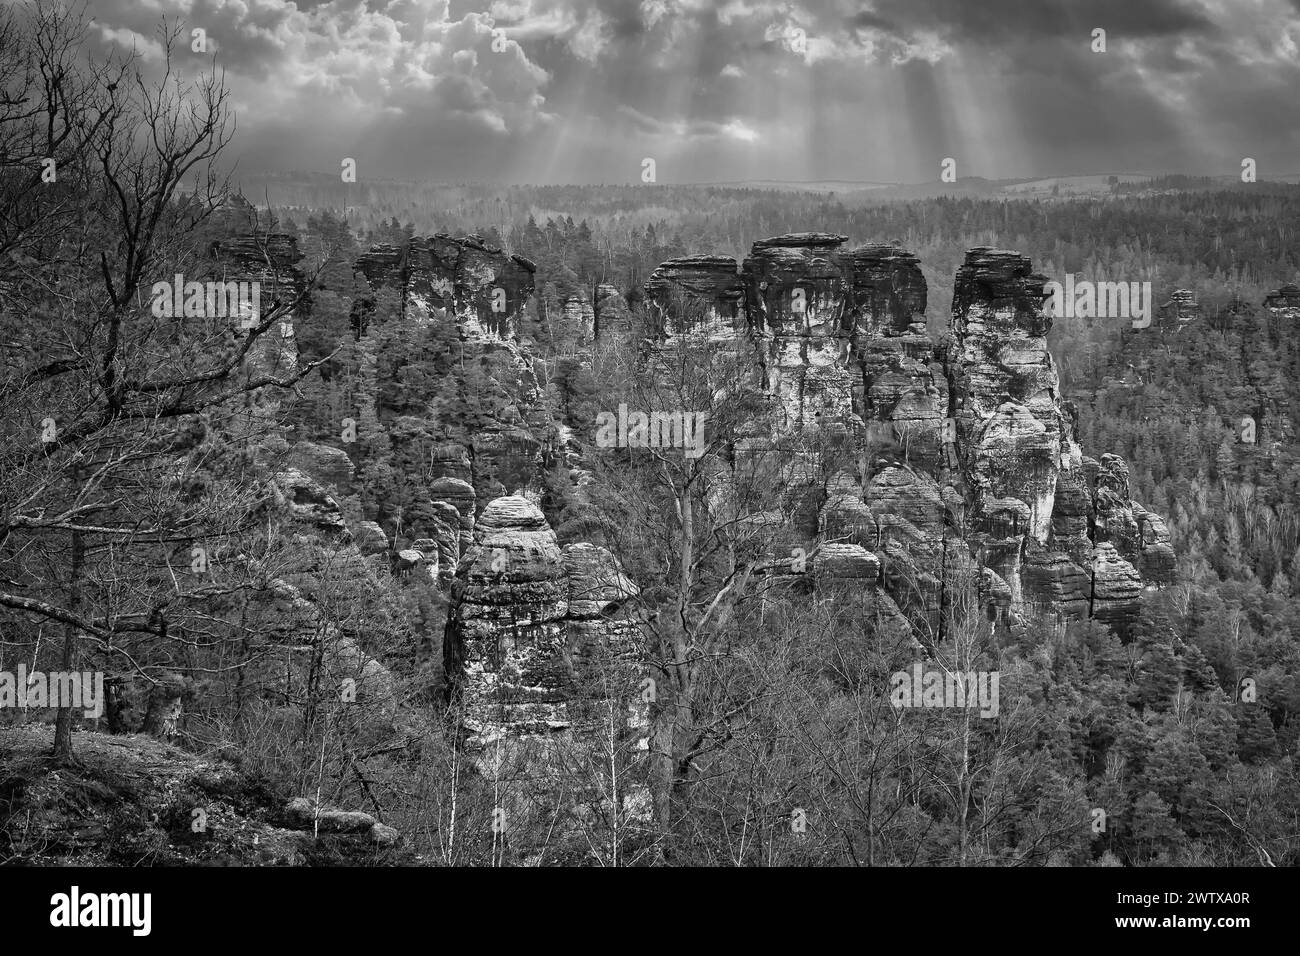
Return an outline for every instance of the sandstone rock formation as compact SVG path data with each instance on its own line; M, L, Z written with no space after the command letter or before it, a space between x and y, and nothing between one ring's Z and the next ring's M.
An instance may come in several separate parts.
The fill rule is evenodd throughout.
M341 834L366 834L376 843L382 846L391 846L399 841L400 835L397 830L379 822L371 814L361 811L348 811L326 806L319 806L309 797L296 797L287 804L284 810L285 818L301 829L318 833Z
M620 342L626 340L633 326L633 319L631 311L625 299L611 284L601 284L596 287L595 301L593 305L594 339L598 342Z
M357 258L356 266L372 289L389 288L398 291L403 309L421 321L432 321L440 313L453 316L468 341L507 341L517 334L518 319L533 290L534 264L520 256L511 256L474 235L457 239L441 233L430 238L414 237L404 249L384 243Z
M626 683L636 671L634 623L616 615L620 606L637 593L608 550L587 543L561 547L538 506L523 497L503 497L490 502L474 525L473 542L461 558L454 582L444 644L444 667L452 697L464 708L462 721L471 747L478 750L502 739L544 738L561 731L582 730L600 715L583 714L582 701L604 696L606 687Z
M738 469L777 443L780 436L821 430L848 438L857 467L817 477L814 469L785 466L780 480L815 482L821 505L798 528L820 541L822 565L862 578L878 567L880 583L901 604L936 621L956 571L971 572L983 602L1017 622L1032 609L1048 609L1067 617L1093 614L1122 628L1131 620L1142 588L1171 581L1174 559L1164 522L1131 499L1126 465L1115 456L1088 459L1074 440L1072 411L1059 397L1056 369L1045 340L1052 321L1043 311L1045 277L1034 272L1029 259L1015 252L982 247L970 250L956 276L949 334L938 341L925 330L926 286L916 257L897 246L876 244L845 250L845 237L806 232L757 242L741 267L727 257L695 257L666 261L645 283L651 330L668 349L687 332L734 352L748 369L750 382L776 402L781 412L773 434L748 439L735 451Z
M550 435L549 416L533 371L531 358L518 341L518 329L526 304L534 290L534 264L522 257L510 255L475 236L456 238L438 234L431 238L414 238L404 247L380 245L357 258L356 268L373 292L386 289L396 295L403 314L419 323L446 322L454 328L461 343L463 361L468 364L487 354L502 357L492 376L519 398L503 404L493 419L463 442L438 443L422 455L431 454L433 480L452 478L471 484L476 494L485 498L535 487ZM391 435L395 445L424 439L429 431L426 421L398 419Z
M378 523L371 521L360 521L352 530L354 537L361 552L368 557L387 553L390 547L387 534L383 530Z
M314 478L330 486L333 492L337 494L347 492L354 478L354 465L346 452L338 448L313 442L297 442L291 446L288 456L288 463Z
M313 533L329 539L347 539L351 536L347 528L338 502L326 487L297 468L286 468L275 475L270 487L276 504L282 507L289 517L310 527Z
M641 677L637 622L622 613L622 606L638 593L608 549L584 542L561 547L539 508L525 497L509 496L490 501L473 527L473 542L462 555L452 587L443 651L449 702L458 714L464 744L481 774L512 780L507 811L512 817L546 805L556 786L564 787L579 817L593 800L609 806L609 794L585 792L591 782L574 776L575 768L586 765L602 775L612 759L628 764L645 748L649 726L647 706L638 695ZM645 819L649 812L647 790L632 775L621 784L618 810L629 819Z
M738 323L742 316L744 290L732 257L701 256L671 260L661 265L650 277L645 286L651 331L666 336L683 331L699 332L714 341L729 341L736 337Z
M1264 307L1280 317L1294 320L1300 318L1300 286L1289 284L1283 286L1267 295L1263 303Z
M296 369L298 358L295 327L301 316L303 297L307 284L306 278L297 266L303 257L294 235L259 230L255 208L241 197L235 197L217 210L211 225L222 227L232 234L212 242L209 250L212 280L227 283L256 283L258 291L258 322L276 310L284 312L278 322L262 334L248 356L252 367L259 372L282 374ZM247 334L232 321L231 336Z
M1200 310L1195 291L1179 289L1172 292L1169 299L1160 308L1161 317L1165 317L1182 324L1200 319Z
M583 289L570 294L565 298L562 309L564 327L577 329L577 343L580 347L590 345L595 339L595 313L593 305Z

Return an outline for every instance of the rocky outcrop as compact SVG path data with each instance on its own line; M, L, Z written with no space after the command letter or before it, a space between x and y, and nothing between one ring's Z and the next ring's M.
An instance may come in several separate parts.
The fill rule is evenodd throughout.
M723 344L747 366L749 381L771 399L779 412L768 431L737 443L732 464L738 476L778 453L779 462L765 465L772 484L790 498L799 482L812 482L819 502L809 522L793 507L795 531L820 541L823 566L861 576L875 566L885 591L911 612L937 619L956 575L967 575L984 602L1014 623L1036 609L1072 616L1095 614L1122 627L1132 619L1141 590L1172 580L1173 554L1164 522L1130 498L1127 469L1118 457L1086 458L1073 437L1073 410L1060 399L1056 369L1046 341L1052 320L1043 310L1045 280L1019 252L982 247L970 250L956 276L949 335L937 341L925 328L926 286L916 257L895 245L872 244L846 250L844 236L804 233L759 241L741 267L723 256L676 259L662 264L645 284L647 303L662 349L677 347L683 335L701 333L713 345ZM799 464L801 452L779 453L790 435L828 435L855 466L826 473Z
M563 328L576 329L577 343L580 347L590 345L595 339L595 313L593 305L587 296L585 290L578 290L568 295L563 302L562 311Z
M368 251L358 256L355 261L355 269L361 273L368 286L373 290L385 288L404 294L406 285L407 263L407 248L382 242L374 246Z
M873 553L859 545L848 543L832 543L823 544L816 554L814 567L816 574L832 578L853 579L860 580L869 587L874 587L879 577L880 569L880 562Z
M461 479L453 477L440 477L430 485L430 495L434 514L433 541L437 551L442 578L449 579L455 572L461 557L470 547L474 528L477 496L472 485Z
M1161 317L1170 321L1182 324L1194 321L1200 318L1200 310L1195 291L1179 289L1172 292L1169 299L1159 309Z
M513 339L517 331L517 319L533 290L534 264L521 257L508 255L476 236L454 239L443 234L427 239L413 239L408 252L406 283L406 308L418 318L429 317L438 309L454 314L462 326L462 332L469 341Z
M387 553L390 546L387 534L383 530L378 523L371 521L362 521L352 528L353 536L362 554L368 557Z
M518 339L519 324L534 287L535 266L527 259L509 254L476 236L456 238L441 234L430 238L414 238L404 247L380 245L357 258L356 269L373 293L385 290L395 296L402 314L420 324L446 323L457 332L464 366L475 364L483 368L504 397L494 415L455 442L445 442L445 430L462 424L458 421L432 422L410 416L397 416L389 433L397 454L431 462L431 479L453 478L471 484L478 497L489 498L518 491L536 490L553 431L529 355ZM361 308L363 328L373 302Z
M307 526L314 533L327 539L350 538L350 533L346 526L338 501L323 485L296 468L287 468L275 474L271 487L274 500L290 518Z
M1280 317L1291 319L1300 319L1300 286L1289 284L1283 286L1267 295L1263 302L1264 307Z
M815 233L804 233L757 242L742 266L748 335L756 348L765 390L776 398L784 412L783 428L798 429L822 419L840 418L851 411L851 372L845 359L853 324L849 312L849 277L837 252L846 237Z
M1059 471L1081 465L1058 400L1056 370L1045 340L1051 322L1041 309L1046 278L1033 272L1029 258L1008 251L979 248L970 251L955 280L952 325L954 342L949 364L955 434L968 505L969 538L981 567L991 568L1009 587L1012 609L1025 604L1022 560L1029 540L1048 546Z
M614 286L607 284L597 285L593 306L594 338L599 343L615 343L626 341L633 327L633 317L627 302Z
M635 585L624 576L611 552L591 544L560 546L539 507L524 497L502 497L488 503L473 529L473 543L461 558L453 585L444 646L444 666L452 698L460 707L468 744L477 751L501 739L541 738L587 729L582 702L604 697L609 687L625 684L635 670L635 623L617 616L618 608L637 593ZM618 672L594 674L592 668Z
M699 334L712 341L729 341L735 339L739 328L743 327L744 288L737 272L737 261L731 257L701 256L670 260L655 270L646 283L648 318L651 334L667 337L684 332Z
M554 793L561 787L573 820L599 805L611 809L611 794L591 788L590 778L574 776L577 767L609 767L612 759L621 764L617 811L627 820L647 820L650 809L641 756L646 749L649 730L648 700L643 697L637 621L622 610L638 591L608 549L584 542L561 547L539 508L525 497L509 496L490 501L473 528L473 543L462 556L453 583L443 648L449 702L458 716L463 744L481 775L512 780L503 810L512 819L543 810L555 827ZM559 823L559 836L571 834L568 822Z
M314 478L330 486L336 494L347 494L354 477L354 466L348 454L341 449L313 442L299 442L292 445L288 454L288 463Z
M302 317L307 280L297 265L303 257L296 237L289 234L258 230L256 210L240 197L235 197L219 210L213 224L235 233L213 241L209 248L211 280L226 283L256 283L259 322L277 310L281 313L278 321L263 333L249 353L250 367L261 373L282 375L297 369L298 357L295 327ZM232 336L244 336L242 326L251 316L231 329Z
M578 348L587 349L601 342L623 343L632 335L633 317L627 302L613 285L602 283L594 288L594 300L586 288L578 288L564 296L562 307L562 324L565 329L573 330Z
M332 807L318 805L309 797L296 797L287 804L284 811L285 818L300 829L325 834L365 834L379 846L391 846L400 841L400 835L397 830L377 821L373 815L362 811L347 811Z
M0 785L6 794L6 812L0 815L0 838L9 864L33 866L243 866L412 864L416 861L396 830L367 813L320 807L305 798L292 799L279 780L262 777L242 753L209 750L200 756L147 735L80 730L75 737L76 763L51 774L48 759L53 739L52 725L0 728Z
M451 316L468 342L507 341L517 334L518 319L534 288L535 265L523 257L513 256L475 236L456 238L440 233L430 238L414 237L405 248L382 243L357 258L356 267L371 289L387 288L398 292L403 310L421 322L433 321L439 315Z

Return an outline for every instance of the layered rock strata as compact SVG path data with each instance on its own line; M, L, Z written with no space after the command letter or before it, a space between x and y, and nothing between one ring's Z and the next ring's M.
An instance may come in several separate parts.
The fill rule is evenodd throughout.
M456 238L440 234L430 238L413 238L406 246L379 245L357 258L356 269L372 292L387 290L395 295L402 313L419 324L447 322L457 331L466 364L489 354L501 360L494 366L493 377L515 400L504 402L494 418L462 442L429 446L418 456L431 458L431 479L453 478L472 484L476 494L485 498L521 490L535 490L546 448L549 420L529 357L518 339L519 326L534 286L535 265L523 257L510 255L476 236ZM395 432L393 441L400 443L406 437L423 442L428 429L417 419L406 429Z
M1267 294L1263 301L1263 306L1275 318L1291 322L1300 321L1300 286L1289 284Z
M476 236L457 238L439 234L429 238L414 237L404 248L383 243L357 258L356 267L372 289L388 288L398 292L404 312L422 322L432 321L440 314L454 316L466 340L474 342L505 342L517 336L519 318L534 288L535 265L524 257L509 255Z
M1200 318L1200 310L1195 291L1179 289L1172 292L1169 299L1160 308L1161 316L1181 324L1195 321Z
M240 304L250 312L232 324L231 334L239 338L247 334L241 326L252 321L261 322L275 311L280 313L279 319L261 335L248 356L251 367L258 373L284 375L297 369L298 355L295 330L302 317L306 279L296 264L303 258L295 236L279 233L247 233L214 241L210 248L214 278L223 283L236 283L241 290L256 284L257 313L252 314L252 300Z
M471 746L480 748L504 737L541 737L582 726L587 719L577 712L578 701L603 696L605 686L627 678L589 672L592 665L622 672L630 666L635 647L633 622L619 617L617 612L637 591L609 551L591 544L560 545L538 506L524 497L502 497L488 503L473 528L473 543L462 556L454 579L444 647L444 665L453 698L462 708Z
M726 257L695 257L665 262L645 285L650 317L664 349L726 343L778 411L769 433L748 438L734 451L737 474L793 434L827 435L844 446L833 469L797 466L795 454L770 469L778 481L811 482L821 503L810 526L795 514L796 529L814 537L804 545L823 549L829 567L878 568L879 583L901 605L935 622L957 572L970 576L983 602L1015 621L1034 608L1073 617L1093 615L1123 627L1132 619L1142 589L1171 580L1174 560L1164 522L1130 498L1126 466L1116 456L1088 459L1073 438L1072 413L1059 396L1056 368L1045 341L1052 321L1043 311L1045 277L1034 272L1029 259L1015 252L982 247L970 250L956 276L949 334L938 341L925 330L926 286L916 257L897 246L873 244L845 250L845 237L808 232L760 241L741 265ZM847 546L868 550L872 561L842 550Z

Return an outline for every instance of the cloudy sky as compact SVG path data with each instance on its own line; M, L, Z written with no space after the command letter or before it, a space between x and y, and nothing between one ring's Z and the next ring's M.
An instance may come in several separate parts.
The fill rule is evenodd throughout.
M359 176L542 183L640 182L643 158L655 158L659 183L757 179L917 182L937 179L944 157L956 158L959 176L1008 177L1111 172L1235 173L1246 155L1257 159L1260 177L1300 172L1300 0L493 0L93 0L95 44L135 47L156 57L156 21L168 15L205 29L233 93L239 128L232 149L244 171L338 170L341 157L356 157ZM1093 52L1093 30L1105 29L1105 52Z

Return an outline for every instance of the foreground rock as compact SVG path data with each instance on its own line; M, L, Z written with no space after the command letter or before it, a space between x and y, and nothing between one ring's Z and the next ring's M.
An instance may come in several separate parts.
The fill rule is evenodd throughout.
M225 757L199 757L148 736L76 733L73 739L75 766L52 770L48 762L53 728L33 725L0 729L0 788L8 797L0 817L0 851L9 862L30 865L192 866L197 865L337 865L398 864L412 862L396 831L364 814L327 817L332 821L351 820L350 825L325 825L314 838L307 801L291 801L269 782L243 770Z

